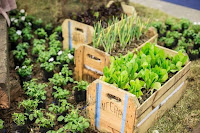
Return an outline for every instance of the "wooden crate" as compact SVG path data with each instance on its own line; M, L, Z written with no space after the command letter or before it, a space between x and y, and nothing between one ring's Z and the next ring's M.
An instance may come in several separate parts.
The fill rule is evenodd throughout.
M81 45L75 52L75 76L76 80L84 80L90 82L91 82L103 75L103 69L105 66L109 66L110 62L110 55L105 52L88 45ZM156 29L150 28L148 32L147 33L150 39L146 42L141 45L137 48L138 50L142 47L147 43L149 42L154 43L157 38L158 35L155 30Z
M182 69L182 70L178 72L171 78L159 89L148 98L143 104L139 104L139 102L135 95L102 81L98 79L93 82L88 86L87 95L87 102L89 105L87 108L87 114L91 122L91 127L96 129L102 132L109 132L114 133L123 132L127 133L136 132L142 133L147 131L157 119L163 115L165 111L166 111L174 106L182 96L187 84L187 78L190 73L190 61L188 61L186 65ZM158 46L158 47L165 50L165 53L172 56L178 53L177 52Z
M93 36L94 32L94 28L91 26L69 19L67 19L63 22L62 26L63 38L64 38L63 43L63 48L66 49L70 49L74 48L76 49L80 46L84 44L90 44L92 41ZM132 6L127 5L123 3L121 3L124 13L128 15L129 16L133 16L137 15L134 7ZM107 7L109 7L113 1L110 1L107 5Z

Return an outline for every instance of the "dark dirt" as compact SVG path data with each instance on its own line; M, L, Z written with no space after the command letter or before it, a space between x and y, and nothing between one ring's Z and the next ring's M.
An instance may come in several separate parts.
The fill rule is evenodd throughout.
M108 22L114 18L112 17L116 17L120 19L121 15L123 14L123 10L121 6L121 3L119 2L114 2L108 9L105 5L101 5L99 8L95 6L91 7L84 12L82 13L71 13L69 14L70 18L70 19L75 20L79 22L80 22L93 26L99 21L101 20L102 24L102 25L105 29L108 25Z

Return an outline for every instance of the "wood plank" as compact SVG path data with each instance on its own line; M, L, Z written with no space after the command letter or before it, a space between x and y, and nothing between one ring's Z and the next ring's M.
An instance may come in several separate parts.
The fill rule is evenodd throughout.
M101 93L101 97L100 122L100 126L99 130L101 131L120 132L121 130L123 112L124 112L125 99L125 95L129 96L128 97L128 100L127 111L125 119L125 125L124 130L128 132L130 131L132 132L135 127L136 121L136 107L140 105L135 95L121 89L115 87L100 80L96 80L90 85L89 86L87 92L87 102L89 102L89 105L87 109L87 112L90 119L95 119L95 108L96 106L94 105L96 101L96 85L97 83L101 83L102 87ZM94 120L92 120L90 124L94 124ZM91 126L94 127L94 126L95 125Z
M175 84L176 84L176 83L190 68L190 66L191 62L188 62L183 68L183 69L178 72L171 78L159 89L154 93L139 107L137 111L137 117L138 117L146 110L151 106L153 102L160 98L169 88Z
M87 44L92 42L92 38L94 33L94 28L91 26L87 25L83 23L78 22L70 19L65 19L65 20L62 25L63 37L64 38L63 43L63 49L68 49L69 47L69 21L71 24L71 29L70 27L71 33L71 38L72 44L72 48L75 48L76 49L83 44Z
M186 80L190 73L190 71L189 71L178 81L176 81L178 82L174 85L165 93L157 100L153 102L151 106L142 114L137 118L137 121L138 123L142 121L142 119L144 119L154 108L158 105L167 97L179 86L182 82L186 81Z
M84 50L84 46L81 46L80 48L75 51L75 65L76 63L75 72L75 77L77 81L82 80L83 74L83 65L84 59L83 58Z
M105 59L107 56L110 57L110 55L104 52L99 50L100 49L96 49L90 46L85 45L87 46L85 46L84 59L84 65L86 65L92 67L92 68L102 72L104 67L105 67L106 64L105 60L107 59ZM98 59L100 60L95 60ZM91 58L92 57L94 58Z
M186 89L187 82L186 81L179 91L176 92L172 97L168 99L166 103L162 106L149 117L150 118L146 120L141 126L137 127L137 132L140 133L145 133L157 120L159 118L168 110L171 108L179 101L183 94L185 89Z

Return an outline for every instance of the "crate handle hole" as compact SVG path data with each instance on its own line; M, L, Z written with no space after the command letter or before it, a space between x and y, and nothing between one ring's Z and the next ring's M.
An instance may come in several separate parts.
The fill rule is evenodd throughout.
M75 28L76 30L83 33L84 32L83 29L77 28Z
M121 102L122 101L121 98L118 97L108 93L107 96L108 98L116 100L117 102Z
M98 58L90 54L87 54L88 57L99 62L100 62L102 61Z

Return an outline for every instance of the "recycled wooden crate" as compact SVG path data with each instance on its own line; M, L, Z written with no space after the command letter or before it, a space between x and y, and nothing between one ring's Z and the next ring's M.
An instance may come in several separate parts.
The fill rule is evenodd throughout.
M186 65L163 85L162 87L152 94L144 103L140 104L136 96L126 91L98 79L93 82L88 86L87 93L87 102L89 105L87 108L87 114L91 122L91 127L96 129L102 132L121 133L130 133L135 132L142 133L147 131L165 112L166 111L174 106L179 100L183 94L187 84L187 79L190 73L190 66L191 62L189 60ZM166 54L173 55L177 54L177 52L158 46L156 46L164 50Z
M76 80L84 80L90 82L91 82L103 75L103 69L104 67L109 65L110 63L110 55L107 53L91 46L87 45L82 45L76 50L75 51L75 76ZM149 30L147 32L147 37L148 35L150 39L144 43L138 46L136 49L139 49L149 42L154 43L156 40L158 36L154 28L149 28Z
M84 44L90 44L92 41L93 36L94 32L94 28L93 27L86 24L75 21L70 19L66 19L63 23L62 25L63 39L64 37L63 44L63 49L70 49L74 48L76 49L80 46ZM134 7L132 6L127 5L123 3L121 3L122 8L124 13L128 15L129 16L133 16L137 15ZM107 5L108 8L112 3L114 1L110 1Z

